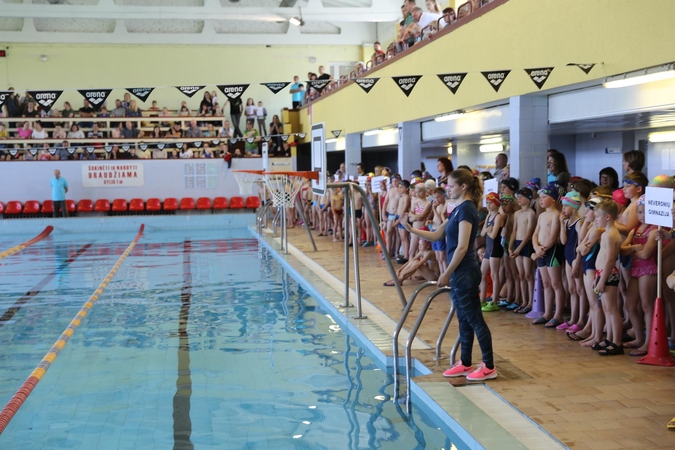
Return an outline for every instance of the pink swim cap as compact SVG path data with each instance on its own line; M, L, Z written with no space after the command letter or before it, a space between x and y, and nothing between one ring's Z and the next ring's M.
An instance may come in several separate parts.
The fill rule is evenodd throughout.
M623 190L624 189L617 189L613 191L612 197L613 199L616 203L625 207L629 204L628 200L625 196Z

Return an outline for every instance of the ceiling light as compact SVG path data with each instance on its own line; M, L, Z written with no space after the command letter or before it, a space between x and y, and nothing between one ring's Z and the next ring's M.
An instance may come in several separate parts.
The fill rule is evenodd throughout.
M667 65L646 69L639 71L606 78L603 84L604 88L618 88L630 86L652 82L675 78L675 70L672 63Z
M304 22L302 18L294 17L293 17L289 19L289 23L297 27L300 27L304 25Z
M377 129L373 130L370 130L363 133L364 136L371 136L379 134L384 130L381 129Z
M502 143L502 138L501 136L491 137L487 137L487 136L480 139L480 143L481 145L486 144L497 144Z
M338 141L338 139L336 138L329 138L331 139L326 139L325 142L327 144L334 143Z
M455 120L459 118L464 116L466 114L462 111L457 111L442 115L435 118L434 119L435 122L442 122L446 121Z
M504 148L505 147L501 144L488 144L484 145L480 145L479 150L483 153L498 152L502 152Z
M649 136L649 142L655 143L660 142L675 142L675 132L659 132L655 133L650 133Z

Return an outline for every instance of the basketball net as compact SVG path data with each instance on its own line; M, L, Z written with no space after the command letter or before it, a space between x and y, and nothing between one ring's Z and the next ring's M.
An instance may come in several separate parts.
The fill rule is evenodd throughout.
M263 175L264 171L260 170L232 170L233 173L239 187L240 195L245 196L254 196L254 191L253 187L256 186L256 196L257 194L258 187L263 181Z
M305 183L308 179L318 180L318 172L306 171L308 172L264 172L263 175L265 180L265 184L272 198L272 205L277 208L287 208L294 207L295 203L295 198L302 188Z

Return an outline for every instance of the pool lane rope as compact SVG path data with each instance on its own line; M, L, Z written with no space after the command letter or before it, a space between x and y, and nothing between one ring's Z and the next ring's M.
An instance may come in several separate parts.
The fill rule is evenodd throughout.
M9 423L47 371L65 345L96 302L116 273L126 258L131 252L142 235L144 228L144 224L141 224L138 234L135 238L129 245L106 276L101 283L51 348L31 374L23 383L0 413L0 434L2 434Z
M47 226L40 234L26 242L22 243L0 253L0 260L4 259L10 256L22 251L26 248L38 242L48 236L53 230L53 226Z

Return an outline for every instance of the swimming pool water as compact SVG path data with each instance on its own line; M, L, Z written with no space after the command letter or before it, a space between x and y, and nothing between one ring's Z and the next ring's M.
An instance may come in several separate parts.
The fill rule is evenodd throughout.
M246 229L222 231L196 231L148 232L141 240L37 387L0 437L1 449L194 449L362 449L465 448L417 408L409 418L402 406L393 401L393 377L379 366L275 260ZM129 233L55 235L0 263L0 407L6 404L102 280L136 233Z

